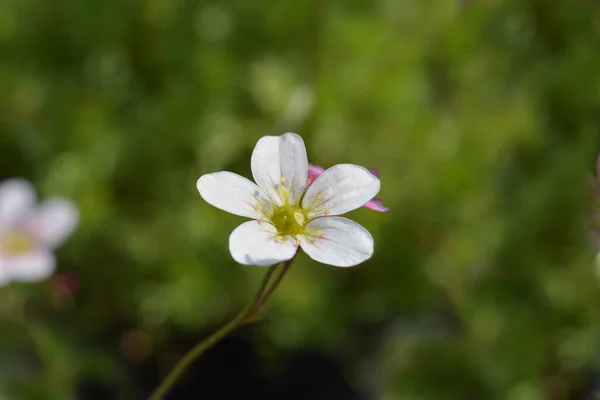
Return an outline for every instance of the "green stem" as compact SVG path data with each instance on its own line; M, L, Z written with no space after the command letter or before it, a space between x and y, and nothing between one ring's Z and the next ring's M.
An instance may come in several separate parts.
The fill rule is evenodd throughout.
M238 326L243 324L256 313L276 288L291 265L294 258L285 262L284 266L276 278L271 286L267 289L268 282L279 264L274 265L269 268L262 281L257 293L251 302L232 320L203 341L199 343L182 358L164 380L151 396L148 400L161 400L172 388L189 366L208 349L213 346L234 330Z

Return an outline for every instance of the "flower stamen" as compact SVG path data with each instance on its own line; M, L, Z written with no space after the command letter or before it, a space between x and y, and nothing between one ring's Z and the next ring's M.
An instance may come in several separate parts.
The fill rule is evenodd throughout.
M284 184L287 182L286 176L285 178L283 175L280 179L281 183Z
M323 211L324 215L329 215L330 213L330 211L326 209L326 210Z
M304 226L305 222L305 218L303 214L300 212L294 212L294 218L297 223L302 226Z

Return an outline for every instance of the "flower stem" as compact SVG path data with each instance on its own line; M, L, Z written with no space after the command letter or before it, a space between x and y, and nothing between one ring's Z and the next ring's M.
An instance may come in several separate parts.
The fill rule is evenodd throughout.
M279 264L276 264L270 267L264 276L258 291L252 301L233 319L210 336L198 344L193 348L178 362L159 387L154 392L148 400L161 400L172 388L189 366L208 349L213 346L238 327L242 325L252 318L274 291L281 281L286 272L288 271L294 259L294 257L284 263L283 267L271 286L267 288L269 281Z
M291 266L295 256L293 258L285 262L280 272L270 287L259 296L258 296L252 307L248 311L244 319L246 321L252 318L260 308L277 288L284 276L287 272Z

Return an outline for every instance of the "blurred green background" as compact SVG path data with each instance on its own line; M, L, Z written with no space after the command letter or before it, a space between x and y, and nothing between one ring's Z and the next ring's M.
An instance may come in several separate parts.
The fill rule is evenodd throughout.
M294 131L305 139L310 162L327 167L344 162L379 168L386 214L362 208L349 214L375 237L375 256L351 270L322 265L301 254L256 323L235 333L189 373L172 399L230 399L232 387L245 388L246 398L281 399L591 399L596 386L599 349L600 286L593 263L595 252L589 242L589 181L598 151L600 96L599 5L595 1L313 0L266 1L222 0L1 0L0 11L0 179L19 176L32 180L42 196L61 195L75 199L83 216L77 232L60 250L57 276L37 284L13 284L0 290L0 385L9 399L144 399L185 352L242 308L255 292L265 269L236 265L227 251L228 235L243 220L205 204L194 185L201 174L227 169L250 178L250 153L260 136ZM315 368L294 364L301 354L316 354L330 364L346 391L328 392L332 378L315 379ZM59 290L66 276L79 280L77 291ZM253 356L241 362L240 348ZM299 382L285 385L288 374Z

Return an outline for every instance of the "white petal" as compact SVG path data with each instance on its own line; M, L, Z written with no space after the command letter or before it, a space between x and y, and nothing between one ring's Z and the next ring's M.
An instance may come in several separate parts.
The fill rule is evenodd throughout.
M28 181L18 178L5 181L0 184L0 224L11 224L21 218L32 208L35 201L35 191L33 187Z
M210 204L220 209L236 215L254 219L259 219L270 216L273 210L272 204L264 192L256 184L241 176L231 172L224 171L201 176L197 182L197 189L204 200Z
M380 180L372 174L366 169L357 165L347 164L339 164L328 169L323 172L308 189L302 201L302 207L308 211L308 217L312 218L323 215L340 215L362 206L374 197L378 193L380 186Z
M281 185L285 186L289 192L289 201L293 206L298 203L307 184L308 170L308 161L305 146L301 137L294 133L286 133L280 136L266 136L259 139L252 154L251 161L252 174L257 184L265 189L269 196L277 206L281 206L284 202L278 190Z
M56 264L54 255L49 251L41 249L36 249L35 251L26 254L14 256L3 256L0 260L0 268L6 276L13 280L28 282L33 282L46 279L54 273Z
M294 239L289 235L277 240L277 232L274 226L267 222L254 221L250 221L242 224L235 229L230 236L229 241L229 246L230 252L235 261L241 264L248 265L272 265L282 261L291 259L297 251L297 246Z
M317 261L322 263L340 267L347 267L356 265L368 259L372 256L374 248L373 238L367 230L357 223L346 218L340 217L322 217L314 220L309 223L306 228L309 234L298 236L303 250L312 258Z
M6 286L6 285L10 283L11 280L9 275L8 275L3 267L2 261L0 258L0 287Z
M27 220L28 227L34 236L42 243L52 248L60 245L73 232L77 225L79 220L79 213L77 208L74 203L68 200L60 198L55 198L42 202Z

